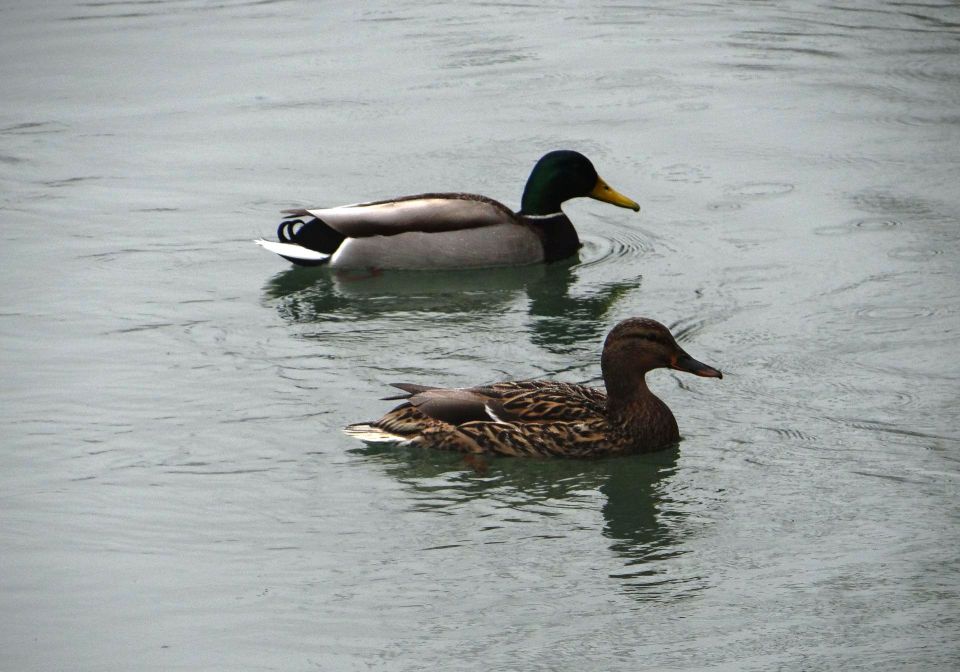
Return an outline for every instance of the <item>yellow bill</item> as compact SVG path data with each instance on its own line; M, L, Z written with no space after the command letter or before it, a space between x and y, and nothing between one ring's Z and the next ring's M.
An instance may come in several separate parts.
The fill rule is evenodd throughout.
M639 204L631 199L621 194L612 188L602 179L598 177L595 185L592 191L590 192L589 197L621 207L631 209L639 213L640 209Z

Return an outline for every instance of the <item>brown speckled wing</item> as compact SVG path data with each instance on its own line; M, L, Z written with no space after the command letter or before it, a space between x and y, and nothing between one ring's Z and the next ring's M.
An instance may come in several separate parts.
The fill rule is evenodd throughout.
M409 400L389 412L372 425L388 432L410 438L418 445L463 453L490 453L509 456L558 457L589 457L624 452L627 446L620 433L610 426L605 415L606 396L602 391L584 386L550 381L519 381L499 383L468 389L445 389L406 385L396 385L411 394ZM488 408L497 418L496 422L486 417Z
M456 427L433 427L422 435L423 442L434 447L461 452L486 452L506 456L539 457L564 457L577 458L615 454L623 451L624 447L612 441L605 421L599 419L589 422L514 423L498 422L472 422Z
M511 422L555 422L598 419L605 416L606 395L602 391L580 385L549 381L519 381L517 382L500 383L482 388L473 388L475 392L487 395L491 400L489 405L499 420Z
M425 415L415 407L408 404L403 404L390 411L378 420L370 424L380 429L401 436L413 438L422 433L433 426L446 425Z

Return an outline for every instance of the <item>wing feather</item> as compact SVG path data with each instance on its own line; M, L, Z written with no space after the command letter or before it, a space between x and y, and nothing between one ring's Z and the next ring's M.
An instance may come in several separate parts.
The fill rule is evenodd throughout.
M310 215L316 217L341 234L349 238L359 238L380 235L388 236L408 232L444 232L492 226L508 223L522 224L515 214L499 202L480 196L465 194L427 194L395 200L374 202L320 209L310 209L294 211L298 216Z
M605 414L606 395L600 390L580 385L551 381L514 381L469 388L440 388L404 383L392 384L406 393L391 398L405 401L377 421L356 426L365 430L351 432L360 438L373 437L379 432L420 445L466 453L488 452L503 455L588 457L594 455L622 452L624 446L617 442Z

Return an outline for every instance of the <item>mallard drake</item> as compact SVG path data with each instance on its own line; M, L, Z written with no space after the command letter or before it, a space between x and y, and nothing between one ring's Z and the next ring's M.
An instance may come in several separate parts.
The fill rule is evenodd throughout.
M581 245L575 229L560 207L564 201L577 197L589 197L639 212L640 205L608 186L598 175L591 162L579 152L558 149L543 156L534 167L524 189L520 211L515 213L502 203L483 196L460 193L431 193L323 209L296 209L283 211L288 216L278 227L279 243L260 239L254 242L299 265L329 264L332 268L451 269L507 266L559 260L573 255Z
M705 377L723 378L720 371L692 358L678 345L667 327L649 318L635 317L620 322L607 334L600 362L606 391L582 385L540 380L502 382L478 387L450 389L404 383L394 385L405 393L391 398L405 401L376 421L349 425L344 432L366 441L391 441L466 453L487 453L516 456L585 458L651 452L668 447L679 439L678 425L669 407L648 389L644 375L655 368L670 368Z

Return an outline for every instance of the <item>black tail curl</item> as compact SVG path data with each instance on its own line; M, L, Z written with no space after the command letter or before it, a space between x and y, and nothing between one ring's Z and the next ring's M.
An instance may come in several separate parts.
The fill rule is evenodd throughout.
M281 222L277 230L277 235L280 242L287 243L295 243L295 238L300 228L304 227L304 222L299 219L288 219Z
M345 236L336 231L323 221L317 218L313 218L306 221L300 218L290 218L281 222L277 230L278 239L282 242L299 245L308 249L331 255L338 249L341 243L345 240Z

